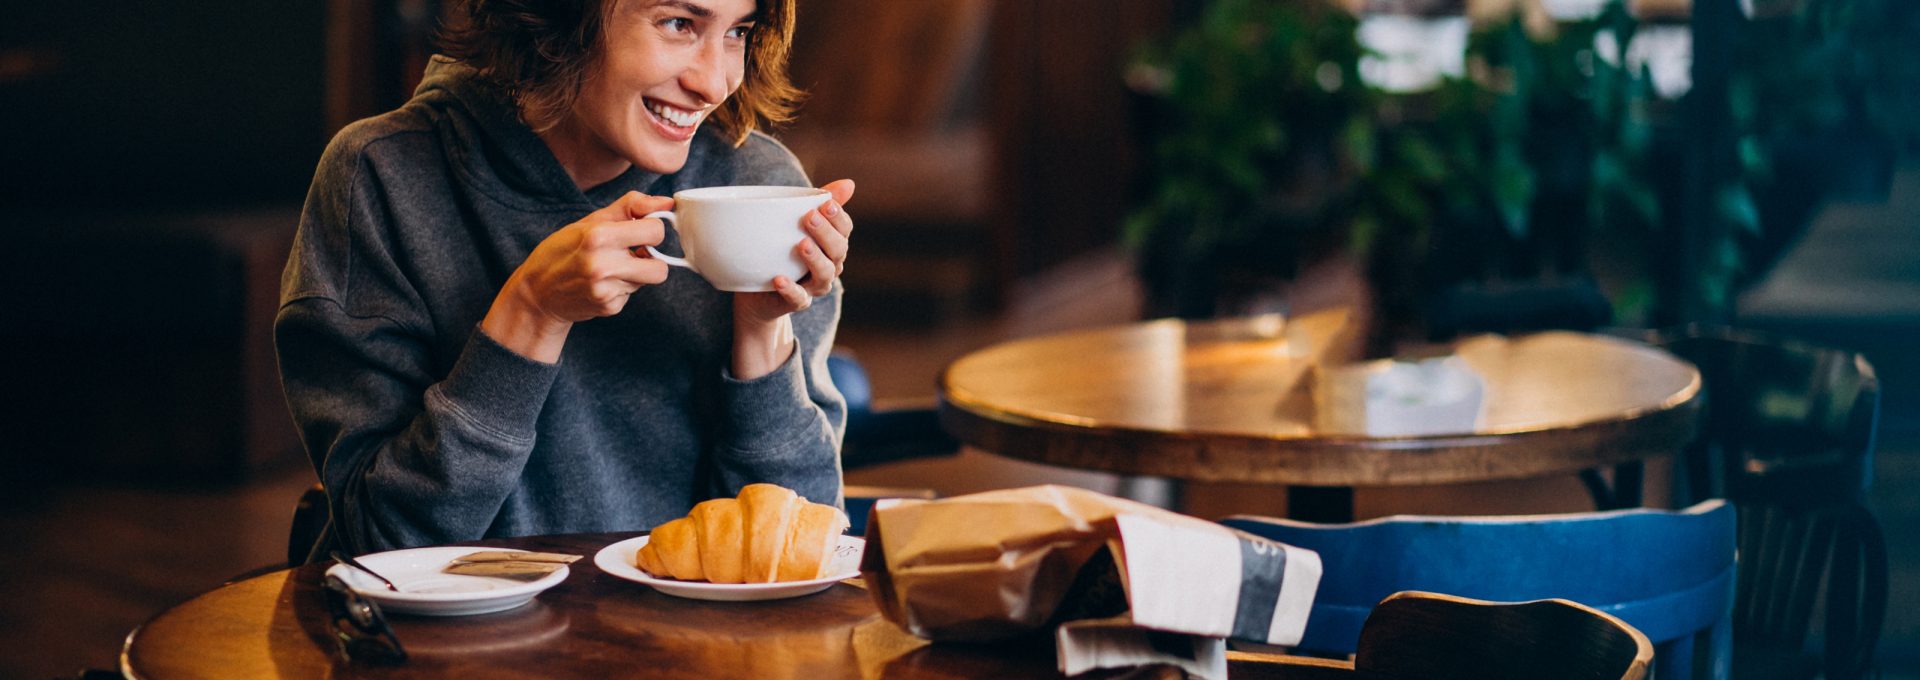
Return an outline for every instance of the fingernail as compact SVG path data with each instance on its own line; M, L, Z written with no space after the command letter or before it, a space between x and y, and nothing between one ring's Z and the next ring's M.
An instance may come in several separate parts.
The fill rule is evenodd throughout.
M825 218L817 213L815 213L810 216L809 222L810 226L821 229L826 229L829 225Z
M838 214L841 208L841 206L835 201L830 199L829 201L825 202L823 210L827 216L833 216Z

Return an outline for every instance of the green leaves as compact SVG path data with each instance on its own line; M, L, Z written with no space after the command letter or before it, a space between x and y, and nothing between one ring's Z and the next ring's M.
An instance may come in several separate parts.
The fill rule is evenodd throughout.
M1408 96L1371 89L1358 75L1357 19L1330 4L1303 0L1211 0L1191 27L1139 51L1128 77L1155 111L1145 131L1152 142L1147 188L1124 226L1128 244L1170 252L1194 262L1239 263L1281 272L1314 245L1333 246L1412 268L1452 267L1455 278L1567 274L1585 264L1554 260L1552 253L1586 254L1589 242L1643 247L1620 294L1641 302L1685 297L1711 306L1728 304L1764 240L1780 238L1754 193L1799 180L1780 175L1791 158L1775 152L1783 135L1835 129L1868 129L1904 149L1920 148L1920 10L1915 0L1808 0L1798 14L1741 23L1727 102L1734 140L1705 167L1733 169L1737 177L1687 177L1657 140L1686 139L1678 121L1660 119L1694 103L1660 100L1647 68L1631 66L1623 54L1641 28L1622 0L1614 0L1594 19L1557 24L1555 36L1530 35L1519 15L1478 28L1468 44L1468 77L1444 80L1436 90ZM1652 262L1677 228L1704 229L1688 292L1656 288ZM1715 186L1703 224L1681 224L1675 207L1662 205L1687 181ZM1431 261L1427 248L1450 244L1459 263Z
M1359 48L1354 37L1355 19L1329 6L1288 0L1217 0L1188 28L1165 42L1141 49L1130 73L1164 74L1163 87L1141 93L1154 95L1152 189L1124 226L1129 245L1171 247L1197 261L1218 261L1222 253L1245 255L1247 250L1283 250L1236 258L1243 261L1289 262L1305 244L1330 228L1329 202L1292 198L1316 173L1312 166L1352 167L1359 164L1354 152L1369 153L1367 117L1372 108L1372 94L1355 86Z

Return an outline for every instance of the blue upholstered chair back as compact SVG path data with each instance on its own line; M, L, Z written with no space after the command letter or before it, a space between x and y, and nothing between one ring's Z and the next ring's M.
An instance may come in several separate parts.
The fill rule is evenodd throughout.
M1680 511L1638 509L1588 513L1503 517L1397 516L1350 524L1318 525L1282 519L1241 516L1222 520L1227 526L1319 552L1325 569L1300 650L1342 654L1354 652L1363 623L1375 604L1397 591L1420 590L1494 601L1520 601L1553 598L1572 600L1623 619L1656 643L1655 678L1726 678L1729 666L1729 626L1734 580L1736 526L1733 508L1717 498Z
M949 456L958 453L960 444L940 427L936 411L929 405L875 407L870 379L864 367L850 352L835 349L826 360L829 375L846 400L848 412L842 448L842 469L848 471L888 463L923 458ZM844 505L851 522L848 534L864 535L866 521L873 504L881 498L902 497L932 498L932 490L886 487L847 487Z

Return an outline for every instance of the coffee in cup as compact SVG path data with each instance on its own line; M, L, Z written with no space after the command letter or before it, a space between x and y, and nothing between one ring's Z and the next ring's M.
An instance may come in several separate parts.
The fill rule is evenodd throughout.
M724 186L676 191L674 210L649 213L643 218L669 221L678 234L684 257L672 257L648 245L651 256L667 264L691 269L719 290L734 292L772 292L774 278L782 275L795 282L809 272L796 247L807 236L801 226L807 215L831 197L828 192L820 188L781 186Z

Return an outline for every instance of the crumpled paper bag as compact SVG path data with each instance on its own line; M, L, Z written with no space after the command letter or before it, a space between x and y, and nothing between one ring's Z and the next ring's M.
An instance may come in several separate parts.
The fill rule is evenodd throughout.
M935 501L881 500L870 514L861 571L884 617L915 635L934 640L984 641L1054 629L1063 673L1155 663L1173 663L1200 677L1225 677L1224 638L1288 646L1300 640L1322 570L1317 554L1166 510L1081 489L1050 485L982 493Z

